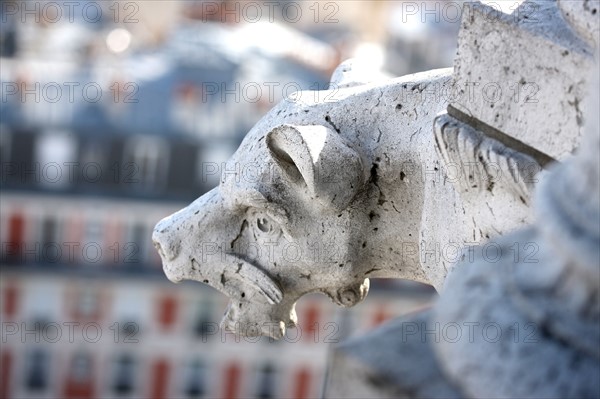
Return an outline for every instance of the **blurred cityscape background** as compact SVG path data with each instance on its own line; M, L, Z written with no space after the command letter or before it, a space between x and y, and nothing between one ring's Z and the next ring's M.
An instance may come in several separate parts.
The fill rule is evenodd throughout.
M3 331L0 346L0 398L319 398L326 375L328 346L430 302L433 292L430 287L402 281L373 281L371 292L365 302L352 309L339 309L321 294L304 298L298 303L299 328L289 330L284 340L242 339L217 329L227 298L207 286L197 283L171 284L162 274L160 260L150 241L152 228L159 219L183 207L218 183L221 164L233 153L250 127L274 105L296 90L327 90L329 77L339 62L354 56L394 76L452 65L462 2L426 1L268 1L28 1L0 1L0 186L0 319Z

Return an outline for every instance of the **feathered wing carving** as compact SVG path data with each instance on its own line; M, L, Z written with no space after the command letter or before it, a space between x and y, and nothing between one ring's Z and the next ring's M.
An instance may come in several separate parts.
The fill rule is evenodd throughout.
M441 114L434 121L434 135L436 152L444 164L448 173L455 171L462 175L456 176L452 179L459 193L487 191L492 192L501 190L508 191L529 205L534 186L538 181L538 174L544 168L533 157L508 147L499 141L490 137L466 124L460 122L447 114ZM468 167L475 164L477 167Z

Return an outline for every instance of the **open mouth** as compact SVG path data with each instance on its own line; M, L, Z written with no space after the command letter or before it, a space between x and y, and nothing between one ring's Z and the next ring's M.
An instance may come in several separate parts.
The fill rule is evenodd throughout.
M231 297L237 297L245 292L250 293L255 292L264 298L269 304L274 305L280 302L283 297L283 292L277 281L273 279L264 271L258 266L234 254L222 254L219 261L209 265L207 264L200 264L196 258L192 258L189 267L188 271L183 278L175 276L171 273L167 262L163 261L164 269L167 276L171 281L179 281L183 279L193 280L205 283Z

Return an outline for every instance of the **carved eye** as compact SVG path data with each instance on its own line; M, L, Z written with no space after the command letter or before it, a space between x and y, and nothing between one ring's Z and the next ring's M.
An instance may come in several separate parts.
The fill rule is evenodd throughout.
M256 213L252 216L253 218L253 224L255 228L257 235L267 236L271 236L276 235L280 233L280 226L272 218L267 215L263 213Z
M271 231L272 227L270 220L266 218L262 217L263 218L258 218L256 223L259 230L261 230L263 232L267 233Z

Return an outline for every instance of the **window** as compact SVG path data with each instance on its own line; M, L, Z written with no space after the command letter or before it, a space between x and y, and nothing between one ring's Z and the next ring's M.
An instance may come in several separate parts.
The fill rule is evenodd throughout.
M144 264L147 258L147 252L151 242L151 234L143 223L136 222L131 229L131 239L126 245L127 249L126 254L127 257L126 262L140 265Z
M26 379L25 384L28 391L44 391L48 385L48 369L49 363L48 354L43 350L38 348L29 353L27 360L27 364Z
M274 368L271 363L265 363L258 371L257 386L256 397L260 399L270 399L276 397L275 392L275 380L276 382L275 374L276 372Z
M113 170L111 169L112 165L108 165L108 154L106 141L100 140L89 140L82 146L80 160L79 179L86 183L97 185L102 181L102 177L111 176Z
M65 165L76 161L77 144L71 133L64 131L49 131L39 136L35 144L35 163L32 168L36 171L36 180L40 184L49 188L59 189L64 188L70 183L73 183L73 179Z
M48 216L42 220L41 236L40 257L42 263L56 263L61 258L62 249L61 245L57 242L58 230L57 222L55 218L51 216Z
M97 306L97 300L96 296L92 292L85 290L80 297L78 308L77 306L78 314L85 318L91 317L95 314Z
M100 264L104 261L106 261L106 253L103 258L102 249L104 245L104 234L103 225L100 220L92 219L84 223L83 241L81 249L82 261L83 263L92 264Z
M190 362L188 367L184 393L189 398L201 398L205 395L206 391L205 382L205 372L206 368L204 363L199 359L195 359Z
M193 332L197 338L202 338L206 339L210 334L214 334L217 330L218 326L213 320L212 305L209 301L205 300L199 303L196 309L196 315L193 327Z
M70 375L74 381L79 382L84 382L88 381L91 377L91 360L89 355L84 353L80 353L75 355L71 363Z
M56 241L56 220L51 216L47 216L44 220L42 224L42 243L45 245Z
M169 160L169 150L168 143L164 140L158 137L134 137L126 144L125 151L125 157L119 182L126 185L133 185L133 187L139 187L155 189L160 187L165 184L168 170Z
M100 292L90 287L85 287L79 289L73 293L73 311L72 315L75 320L84 320L95 321L100 319L101 315L101 306L102 300Z
M0 125L0 163L5 164L11 162L11 137L9 129L4 125ZM2 177L4 180L4 175Z
M151 247L151 234L146 225L135 221L124 222L125 230L123 239L112 242L108 252L111 256L110 262L116 262L118 266L122 266L131 269L135 269L143 265L147 258L149 248Z
M117 395L127 395L133 392L135 385L135 361L130 354L122 354L115 359L115 364L113 368L114 372L112 390Z

